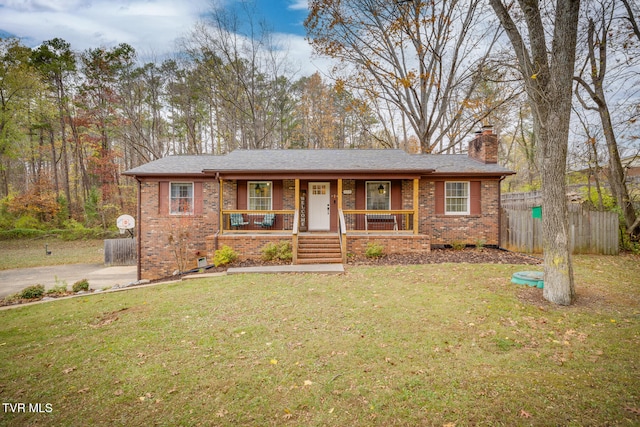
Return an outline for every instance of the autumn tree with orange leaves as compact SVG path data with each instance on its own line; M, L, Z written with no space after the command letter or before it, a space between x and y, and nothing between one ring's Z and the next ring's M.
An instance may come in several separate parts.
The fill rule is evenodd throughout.
M423 1L355 0L347 2L336 0L311 0L309 15L305 23L310 41L316 53L339 59L342 66L335 74L345 73L344 83L354 90L378 101L382 100L401 112L408 125L419 139L421 152L427 153L444 151L457 144L480 125L502 101L487 106L482 115L468 114L464 107L473 97L483 74L488 66L488 59L498 34L495 25L490 25L479 1Z

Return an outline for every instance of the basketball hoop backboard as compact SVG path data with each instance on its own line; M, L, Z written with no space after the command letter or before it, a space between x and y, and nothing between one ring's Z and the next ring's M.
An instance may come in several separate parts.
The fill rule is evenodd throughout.
M125 214L120 216L117 219L117 226L120 231L120 234L124 234L128 230L133 230L135 226L135 220L132 216ZM131 234L133 235L132 231Z

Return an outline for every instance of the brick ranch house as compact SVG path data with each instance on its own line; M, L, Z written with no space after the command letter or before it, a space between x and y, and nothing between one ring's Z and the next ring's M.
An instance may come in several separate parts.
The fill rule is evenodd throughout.
M500 182L505 176L515 173L497 165L498 139L490 130L484 130L470 143L468 155L412 155L400 150L237 150L222 156L203 155L169 156L124 172L138 181L137 243L138 247L138 278L151 280L171 275L178 267L178 252L182 250L190 268L196 267L198 258L212 259L214 251L224 245L230 246L245 259L259 258L266 244L287 241L292 245L293 263L345 262L348 254L363 254L369 241L382 245L385 253L410 253L430 251L432 245L446 245L454 243L499 245ZM186 243L177 243L182 237Z

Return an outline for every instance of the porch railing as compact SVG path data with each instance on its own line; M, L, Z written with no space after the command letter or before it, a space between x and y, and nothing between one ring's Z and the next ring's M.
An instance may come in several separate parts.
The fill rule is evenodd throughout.
M292 263L297 265L298 251L298 245L299 223L299 210L297 209L295 210L294 219L292 233Z
M295 210L223 210L222 213L221 233L230 232L265 233L272 232L293 231L295 222Z
M341 236L351 232L380 233L400 233L414 232L414 210L345 210L339 209L339 232ZM221 232L255 233L282 232L289 232L293 234L298 221L295 210L223 210Z
M344 210L345 231L350 232L373 232L377 233L382 232L414 232L414 218L415 212L411 210Z
M345 263L347 262L347 236L346 232L347 232L345 219L343 210L339 208L338 212L339 218L339 235L341 251L342 258L342 262Z

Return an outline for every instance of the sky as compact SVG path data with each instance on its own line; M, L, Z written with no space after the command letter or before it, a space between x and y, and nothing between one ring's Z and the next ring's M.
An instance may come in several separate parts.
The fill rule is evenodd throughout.
M0 0L0 37L19 37L26 46L36 47L44 41L59 37L70 43L73 50L82 51L89 48L111 47L123 42L133 46L142 62L161 60L177 50L176 41L187 34L197 22L215 7L237 7L238 0ZM312 57L311 47L305 40L305 30L302 24L308 13L308 0L255 0L258 13L265 20L279 40L283 40L288 47L290 60L297 66L301 75L309 75L316 71L326 69L328 60Z

